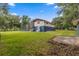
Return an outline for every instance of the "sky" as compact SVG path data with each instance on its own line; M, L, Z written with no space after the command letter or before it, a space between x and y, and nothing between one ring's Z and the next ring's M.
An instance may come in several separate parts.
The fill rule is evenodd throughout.
M38 18L50 21L52 21L53 18L57 17L58 6L56 4L52 3L9 3L9 10L10 14L15 15L19 15L20 16L24 15L28 16L32 19L34 19Z

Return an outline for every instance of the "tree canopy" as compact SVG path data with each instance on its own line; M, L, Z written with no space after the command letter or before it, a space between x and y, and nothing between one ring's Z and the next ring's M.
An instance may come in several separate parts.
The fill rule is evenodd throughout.
M62 23L61 27L68 28L69 29L70 27L74 27L74 24L73 23L74 20L77 20L79 18L79 4L78 3L58 3L58 4L56 4L59 7L59 10L57 12L58 15L61 15L62 14L62 16L60 17L60 16L59 16L53 19L54 22L54 19L56 19L57 21L56 23L58 23L58 26ZM58 22L61 22L61 23L58 23ZM61 17L62 17L62 18Z
M17 15L11 15L8 10L9 10L9 6L8 3L0 3L0 29L2 31L12 30L13 31L13 30L20 30L21 29L21 23L23 24L23 26L24 26L29 23L30 19L28 16L24 16L22 17L22 22L20 23L20 21L21 19L20 19L20 16L17 16ZM24 27L24 28L26 28Z

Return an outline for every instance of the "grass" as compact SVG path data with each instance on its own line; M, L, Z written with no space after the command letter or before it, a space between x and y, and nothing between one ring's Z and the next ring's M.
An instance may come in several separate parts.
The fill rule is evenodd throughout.
M48 51L50 46L52 45L48 44L48 40L49 40L53 37L60 35L67 36L74 36L75 35L75 31L61 30L62 31L58 30L56 31L42 32L23 32L19 31L7 32L1 32L0 47L0 55L3 56L17 56L24 55L22 56L27 55L48 55Z

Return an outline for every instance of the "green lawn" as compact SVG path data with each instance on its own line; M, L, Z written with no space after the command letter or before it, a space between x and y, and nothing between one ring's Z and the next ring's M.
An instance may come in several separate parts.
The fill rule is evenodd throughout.
M49 40L54 37L59 35L70 36L74 36L75 35L75 31L69 31L65 30L63 31L62 29L61 31L57 31L43 32L22 32L18 31L10 32L1 32L0 47L0 55L5 55L3 56L8 55L13 55L11 56L18 55L16 56L21 55L47 55L50 45L51 46L48 42L48 40Z

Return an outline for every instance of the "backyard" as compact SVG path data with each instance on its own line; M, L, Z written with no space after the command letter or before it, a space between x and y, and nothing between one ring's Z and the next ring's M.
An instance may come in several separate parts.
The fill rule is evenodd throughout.
M3 54L3 56L10 55L15 56L13 55L17 56L24 55L22 56L27 55L50 55L48 54L49 52L48 53L50 46L51 48L51 44L48 43L49 40L52 39L57 36L74 36L76 34L75 31L70 31L72 30L68 31L70 30L56 30L56 31L42 32L28 32L22 31L24 32L20 31L13 31L9 32L11 31L4 32L0 32L1 35L0 38L1 36L0 41L0 53L1 57Z

